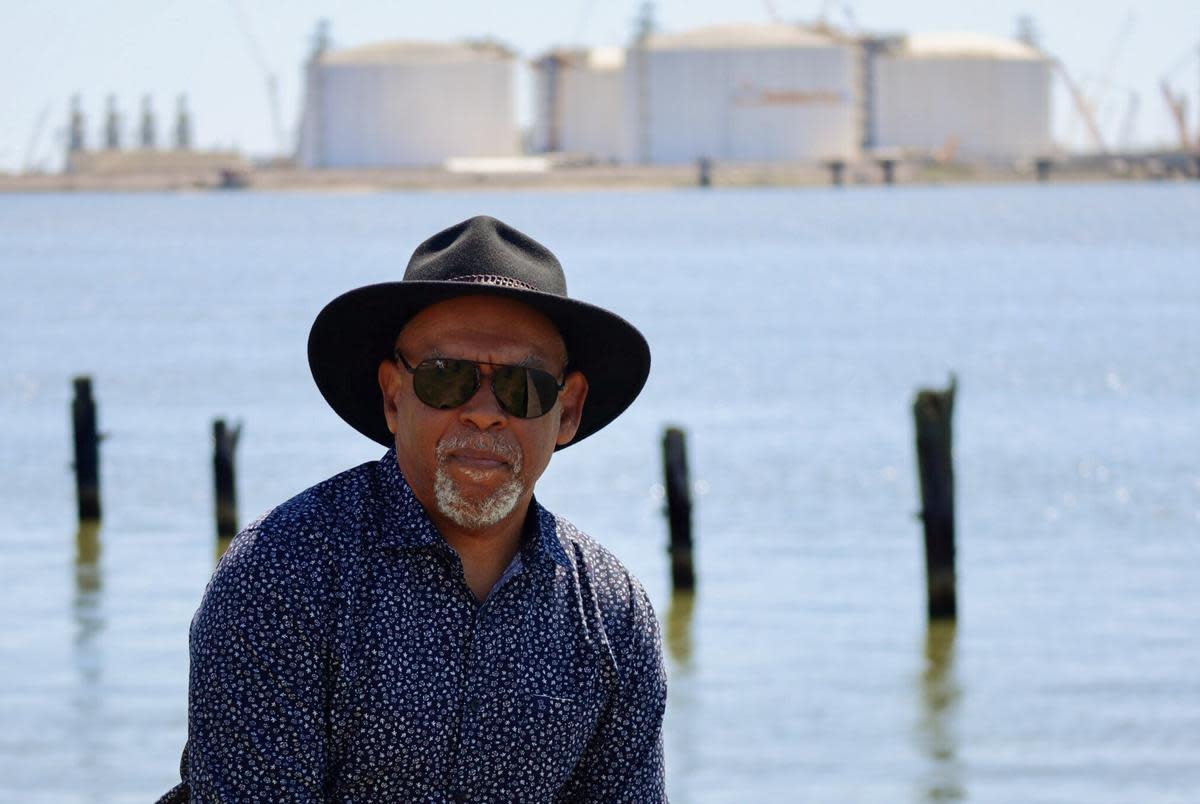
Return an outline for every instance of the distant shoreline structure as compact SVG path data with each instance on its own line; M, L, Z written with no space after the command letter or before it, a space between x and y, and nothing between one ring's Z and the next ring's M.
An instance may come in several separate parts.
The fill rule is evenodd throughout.
M226 152L217 159L173 162L169 171L156 164L125 163L119 170L87 170L65 173L0 174L0 192L174 192L225 190L284 192L349 192L447 190L503 190L666 189L698 186L743 187L869 186L890 183L902 185L924 185L1056 181L1154 180L1200 178L1200 156L1173 150L1102 156L1082 156L1008 163L950 162L901 155L816 163L700 163L692 165L650 165L594 164L563 157L516 158L505 160L452 160L446 167L405 168L303 169L282 161L257 166Z

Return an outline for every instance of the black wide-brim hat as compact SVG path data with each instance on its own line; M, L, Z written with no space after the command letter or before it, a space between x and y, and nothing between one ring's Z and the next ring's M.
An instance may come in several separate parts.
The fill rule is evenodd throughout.
M377 372L380 361L393 359L394 340L408 320L429 305L456 297L478 295L517 299L548 317L558 329L566 344L569 370L582 371L590 385L578 430L570 444L577 443L610 423L632 403L646 382L650 364L649 346L640 332L624 319L604 309L568 297L564 274L558 259L540 243L495 218L480 215L446 229L423 242L412 255L402 281L376 284L354 289L334 299L320 311L309 334L308 351L310 367L317 386L333 410L360 433L389 448L395 441L387 426Z

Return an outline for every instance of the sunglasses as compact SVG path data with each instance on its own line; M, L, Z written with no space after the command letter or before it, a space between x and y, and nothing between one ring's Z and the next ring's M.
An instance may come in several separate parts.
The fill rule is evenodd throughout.
M444 410L460 407L475 395L482 383L481 366L491 366L490 385L497 402L504 411L516 417L530 419L544 415L553 407L565 383L560 383L550 373L531 367L481 362L460 359L434 358L423 360L414 367L410 366L398 349L393 356L413 378L413 388L418 400L431 407Z

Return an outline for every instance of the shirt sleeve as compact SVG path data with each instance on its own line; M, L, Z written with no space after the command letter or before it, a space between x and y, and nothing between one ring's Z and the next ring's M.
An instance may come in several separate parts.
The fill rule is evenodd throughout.
M322 801L325 793L328 756L325 713L328 690L327 654L318 574L297 557L298 553L253 527L237 537L215 573L191 626L190 641L189 715L186 782L193 802L275 801Z
M667 686L658 624L651 605L643 589L631 580L632 602L627 626L612 644L620 680L617 690L602 714L596 730L570 781L558 797L559 802L583 803L588 802L651 804L666 802L662 736L662 722L665 710Z

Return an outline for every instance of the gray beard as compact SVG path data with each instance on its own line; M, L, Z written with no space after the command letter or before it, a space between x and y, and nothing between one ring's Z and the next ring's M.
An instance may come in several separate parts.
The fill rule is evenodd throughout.
M482 530L498 523L511 513L525 490L525 486L521 475L523 460L519 449L506 443L480 434L474 437L460 436L443 439L437 446L437 465L434 488L436 505L440 513L459 526L467 530ZM481 500L467 498L447 470L448 455L452 450L461 448L486 450L497 454L508 460L512 469L512 477L491 494Z

